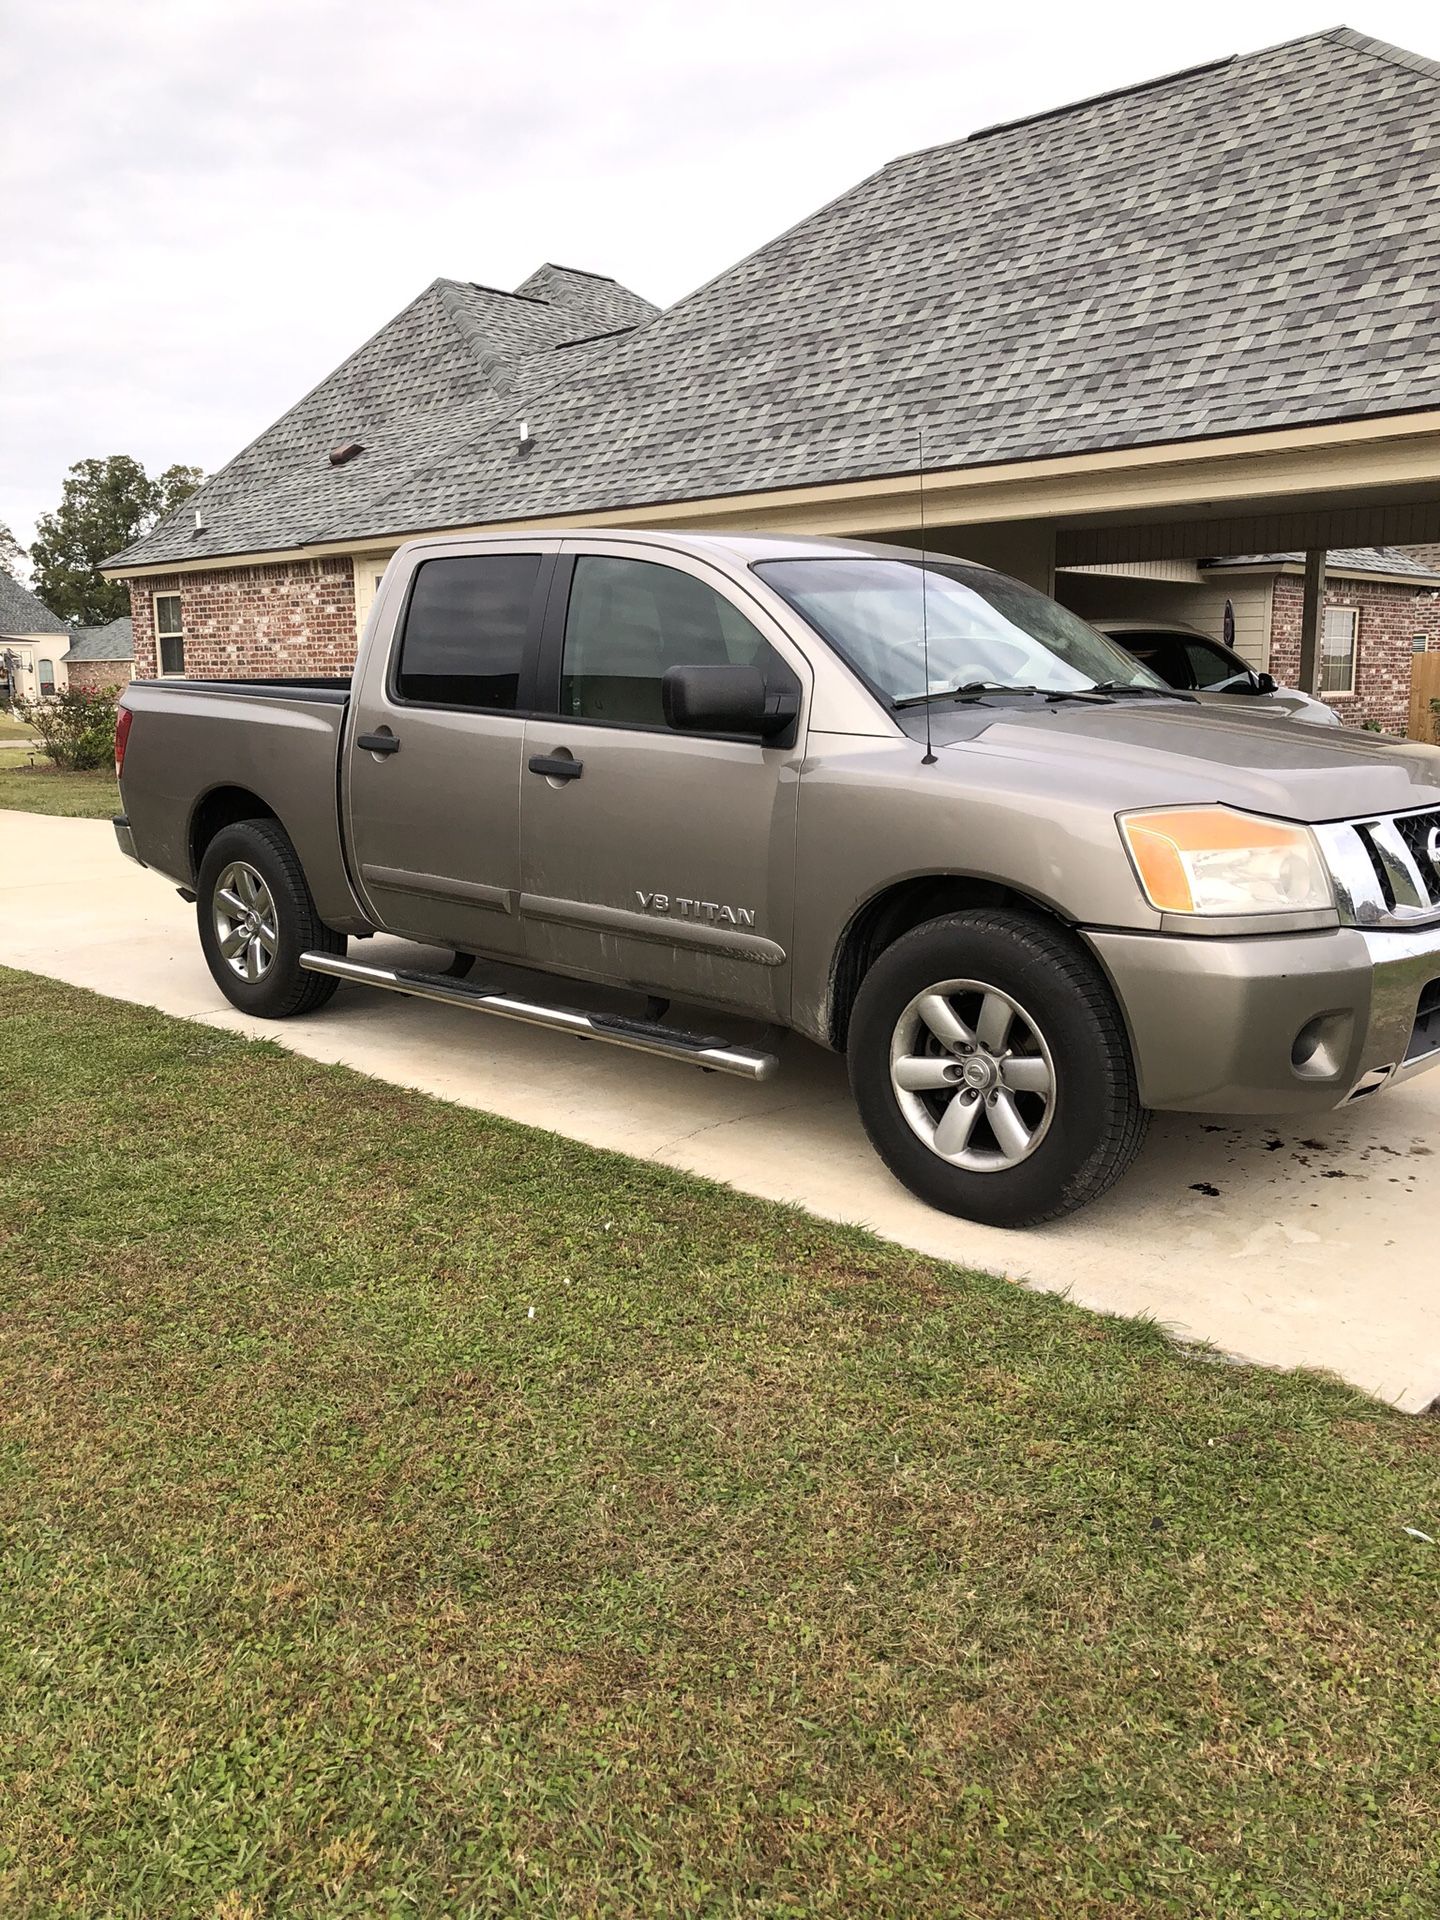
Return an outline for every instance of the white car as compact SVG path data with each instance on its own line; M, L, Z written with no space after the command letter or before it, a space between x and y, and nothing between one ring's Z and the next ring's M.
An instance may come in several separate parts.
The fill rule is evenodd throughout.
M1173 689L1195 693L1204 704L1230 705L1244 701L1248 710L1323 725L1341 725L1335 710L1319 699L1298 690L1280 686L1269 673L1255 671L1238 652L1197 629L1182 623L1159 620L1097 618L1090 623L1151 669Z

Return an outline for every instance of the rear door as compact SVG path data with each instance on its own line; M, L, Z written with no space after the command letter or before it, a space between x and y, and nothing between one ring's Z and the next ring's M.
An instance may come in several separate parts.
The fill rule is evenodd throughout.
M551 713L527 722L522 807L522 909L527 957L548 969L630 983L649 990L778 1017L788 1009L797 807L811 674L808 664L771 615L718 570L675 550L578 539L566 543L555 571L536 704ZM771 689L799 696L799 718L787 744L671 731L664 721L660 680L671 665L758 665Z
M541 615L558 542L539 540L440 552L420 559L408 583L390 647L372 646L355 697L344 771L350 846L358 887L376 923L389 931L469 952L519 953L519 795L526 712L532 700Z

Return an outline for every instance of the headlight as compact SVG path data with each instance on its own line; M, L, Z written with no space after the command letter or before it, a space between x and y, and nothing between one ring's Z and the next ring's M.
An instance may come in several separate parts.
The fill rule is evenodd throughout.
M1163 912L1221 916L1312 911L1333 906L1332 884L1310 829L1217 806L1119 815L1120 828L1142 887L1152 906Z

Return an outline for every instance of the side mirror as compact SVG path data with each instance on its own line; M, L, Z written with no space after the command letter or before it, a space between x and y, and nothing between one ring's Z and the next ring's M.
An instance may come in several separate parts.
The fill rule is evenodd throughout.
M799 704L790 693L770 694L761 671L753 666L721 665L671 666L662 677L662 706L667 725L676 730L758 736L769 739L783 733L793 725Z
M1257 693L1264 694L1274 694L1278 689L1278 682L1270 673L1261 671L1255 675L1255 685Z

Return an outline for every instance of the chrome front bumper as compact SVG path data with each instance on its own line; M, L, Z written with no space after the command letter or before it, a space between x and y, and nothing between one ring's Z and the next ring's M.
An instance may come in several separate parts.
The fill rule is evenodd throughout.
M1423 930L1363 931L1357 928L1237 939L1092 932L1085 936L1116 991L1130 1034L1141 1098L1148 1107L1186 1111L1272 1113L1324 1111L1440 1064L1440 923Z

